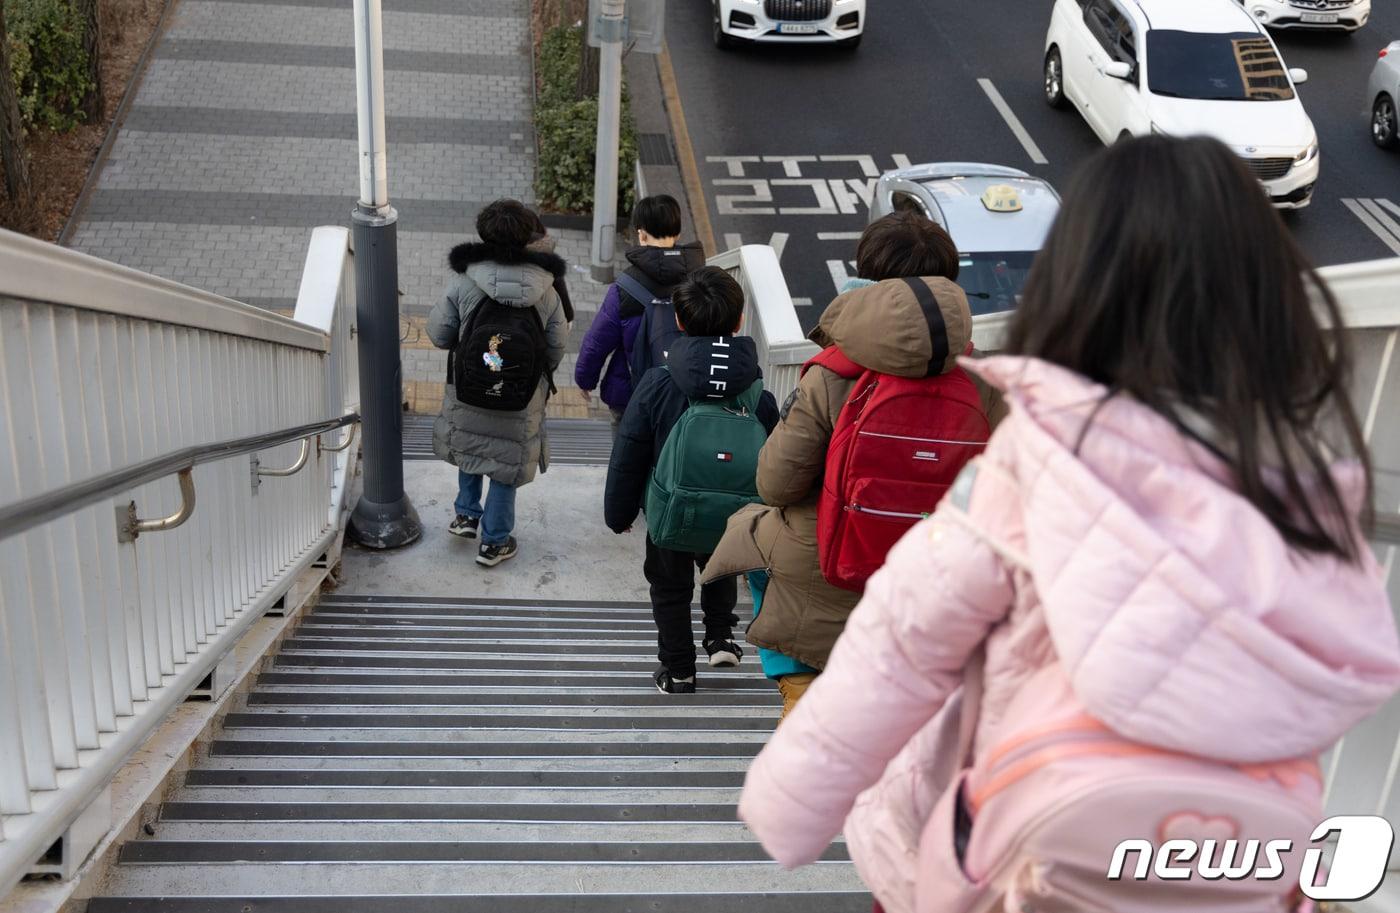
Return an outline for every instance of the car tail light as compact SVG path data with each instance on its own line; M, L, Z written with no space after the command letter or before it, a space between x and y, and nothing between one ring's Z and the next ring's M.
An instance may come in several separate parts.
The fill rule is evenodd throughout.
M1379 57L1383 58L1387 56L1389 52L1389 47L1383 48L1379 51Z

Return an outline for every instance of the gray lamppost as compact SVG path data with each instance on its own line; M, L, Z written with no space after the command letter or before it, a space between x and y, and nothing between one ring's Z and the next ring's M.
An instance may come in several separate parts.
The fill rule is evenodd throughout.
M364 471L363 492L350 519L349 532L356 541L371 548L394 548L413 542L421 536L421 523L404 490L402 451L402 388L397 267L396 212L389 204L387 186L381 0L354 0L357 101L359 144L360 197L352 215L352 235L355 258L357 316Z

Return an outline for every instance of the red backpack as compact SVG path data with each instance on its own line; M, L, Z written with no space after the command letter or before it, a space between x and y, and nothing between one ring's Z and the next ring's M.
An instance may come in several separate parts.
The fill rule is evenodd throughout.
M871 575L882 566L890 549L915 523L931 514L967 462L983 451L990 436L990 425L975 384L960 367L938 375L949 353L946 326L932 291L925 282L905 279L918 298L935 343L929 377L907 378L884 374L858 366L833 345L803 365L803 374L814 364L857 382L837 419L827 453L823 488L818 506L818 551L823 576L834 586L860 592Z

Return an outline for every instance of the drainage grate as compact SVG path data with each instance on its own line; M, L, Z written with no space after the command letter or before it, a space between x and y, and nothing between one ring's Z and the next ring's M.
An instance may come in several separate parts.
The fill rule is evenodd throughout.
M611 452L612 442L610 423L604 420L580 419L547 419L546 424L552 465L607 466ZM405 460L433 460L432 438L433 416L412 415L404 417L403 454Z
M668 134L661 133L643 133L638 135L639 160L643 166L663 166L676 164Z

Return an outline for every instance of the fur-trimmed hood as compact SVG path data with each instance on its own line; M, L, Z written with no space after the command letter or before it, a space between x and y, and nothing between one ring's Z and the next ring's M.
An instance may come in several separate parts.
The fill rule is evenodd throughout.
M551 251L540 249L545 245L535 244L528 248L516 248L484 242L466 242L457 245L450 251L448 259L450 267L457 273L466 273L469 266L481 263L493 263L504 266L530 265L538 267L557 277L566 276L568 267L565 261Z

